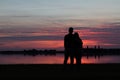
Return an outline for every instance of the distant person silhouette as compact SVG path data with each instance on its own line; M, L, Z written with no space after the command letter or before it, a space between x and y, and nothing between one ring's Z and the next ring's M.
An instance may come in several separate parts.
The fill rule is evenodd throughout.
M83 43L80 37L79 36L78 32L75 32L74 35L74 41L75 39L74 44L74 56L76 59L76 64L81 64L82 53Z
M64 41L64 46L65 50L64 59L64 64L67 64L68 59L70 56L70 64L73 64L74 62L74 41L73 28L71 26L68 31L69 32L66 36L65 34Z

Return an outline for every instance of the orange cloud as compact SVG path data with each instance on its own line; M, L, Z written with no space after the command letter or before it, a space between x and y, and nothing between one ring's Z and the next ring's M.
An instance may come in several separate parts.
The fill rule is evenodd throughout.
M49 48L50 49L61 47L63 47L63 41L21 41L17 42L12 42L4 45L4 47L12 48L16 48L29 49L34 48L37 49L35 48L39 49L44 48L45 49Z
M47 40L43 41L18 41L5 43L2 47L12 48L25 49L34 49L32 48L37 49L55 49L60 48L64 49L64 41L62 40ZM94 45L98 45L98 42L94 40L83 40L83 45L84 47L88 45L88 46L91 45L91 46Z
M93 40L83 40L83 44L86 45L97 45L99 43L97 41Z

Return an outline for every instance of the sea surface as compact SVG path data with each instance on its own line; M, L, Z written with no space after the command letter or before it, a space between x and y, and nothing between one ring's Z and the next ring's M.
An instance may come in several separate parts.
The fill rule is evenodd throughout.
M38 55L34 56L26 55L27 56L23 55L0 55L0 64L63 64L64 59L64 55L62 54L58 54L54 55ZM118 55L105 55L107 56L95 57L93 56L89 57L83 56L81 60L82 62L82 64L99 64L103 63L101 64L108 63L120 63L120 56ZM68 64L70 63L70 59L68 59ZM76 61L74 58L74 63L75 65Z

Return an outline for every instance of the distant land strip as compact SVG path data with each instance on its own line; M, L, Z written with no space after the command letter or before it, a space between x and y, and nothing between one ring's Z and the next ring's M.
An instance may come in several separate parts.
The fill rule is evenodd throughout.
M33 50L29 50L17 51L0 51L0 54L5 55L15 55L13 54L20 55L30 55L34 56L39 55L53 55L60 54L64 54L64 51L50 50L46 50L48 49L43 50L31 49ZM119 48L117 49L107 49L99 48L101 49L91 48L85 48L83 49L82 50L82 56L97 56L110 55L120 55L120 49Z

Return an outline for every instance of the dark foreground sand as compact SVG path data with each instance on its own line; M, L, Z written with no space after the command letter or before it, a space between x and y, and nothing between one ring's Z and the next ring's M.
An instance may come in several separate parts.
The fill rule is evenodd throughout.
M0 65L0 77L8 77L6 78L13 77L29 77L27 78L31 77L38 78L36 77L43 78L57 78L55 77L60 78L74 78L89 79L89 80L94 79L101 79L106 78L104 79L109 79L113 78L111 79L119 78L120 76L120 64L83 64L80 66L72 65L74 66L68 65L65 67L65 66L61 64L55 64L51 65L47 64L24 64L26 65L21 64L19 64L14 65Z

